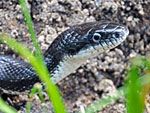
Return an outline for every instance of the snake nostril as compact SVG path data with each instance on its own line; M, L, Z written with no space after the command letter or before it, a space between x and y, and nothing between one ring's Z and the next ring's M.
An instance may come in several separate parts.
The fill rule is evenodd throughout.
M115 34L117 39L118 38L120 37L120 34L118 33Z
M119 33L115 33L114 35L113 33L113 38L120 38L120 34Z

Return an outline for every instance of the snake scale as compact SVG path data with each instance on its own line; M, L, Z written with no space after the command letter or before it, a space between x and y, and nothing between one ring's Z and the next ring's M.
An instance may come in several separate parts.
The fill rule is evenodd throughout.
M52 43L49 47L44 54L44 57L45 63L48 69L52 76L52 80L56 83L57 83L68 75L74 71L88 59L101 53L111 49L115 47L124 41L129 33L129 31L127 27L123 25L118 24L111 22L89 22L91 23L86 23L79 25L75 25L71 27L67 30L61 33ZM13 94L28 93L31 89L35 83L40 82L40 81L33 69L28 63L19 60L8 56L2 55L0 55L0 92L11 94Z

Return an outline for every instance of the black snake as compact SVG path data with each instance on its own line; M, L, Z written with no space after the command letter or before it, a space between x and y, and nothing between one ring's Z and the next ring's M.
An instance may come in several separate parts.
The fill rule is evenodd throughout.
M44 59L47 67L52 76L52 80L56 83L57 83L75 70L89 58L98 55L98 54L115 47L124 41L129 33L128 28L122 25L110 22L92 22L90 23L86 23L79 25L72 26L71 28L65 31L58 36L52 43L44 54ZM0 91L6 93L13 94L17 94L29 92L35 83L40 81L33 69L28 63L18 60L8 56L0 55Z

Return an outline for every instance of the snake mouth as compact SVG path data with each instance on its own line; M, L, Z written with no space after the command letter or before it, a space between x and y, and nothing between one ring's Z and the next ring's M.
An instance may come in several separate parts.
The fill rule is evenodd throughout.
M111 38L112 39L107 39L103 41L100 43L101 47L105 50L108 50L115 47L120 44L123 40L122 38L117 39Z

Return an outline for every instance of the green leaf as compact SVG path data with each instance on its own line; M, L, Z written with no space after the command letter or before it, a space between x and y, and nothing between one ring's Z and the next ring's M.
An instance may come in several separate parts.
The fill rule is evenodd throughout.
M0 96L0 111L2 111L4 113L17 113L17 111L13 108L6 104Z

